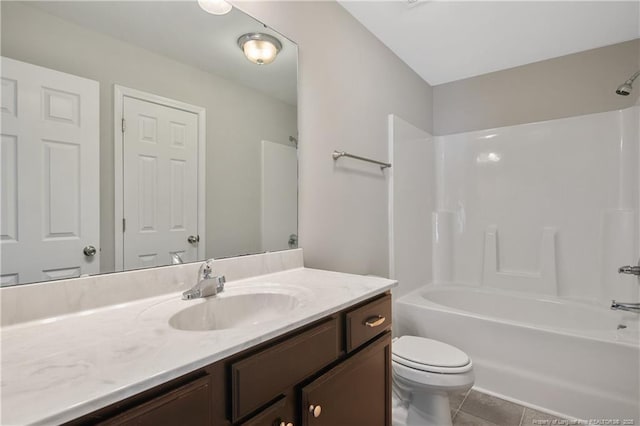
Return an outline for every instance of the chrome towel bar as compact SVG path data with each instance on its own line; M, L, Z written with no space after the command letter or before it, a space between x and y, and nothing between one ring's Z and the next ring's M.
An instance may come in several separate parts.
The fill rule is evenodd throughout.
M333 159L337 160L342 157L347 157L367 162L373 163L379 165L381 169L389 168L392 167L391 163L382 162L375 160L355 155L342 151L335 150L332 155Z

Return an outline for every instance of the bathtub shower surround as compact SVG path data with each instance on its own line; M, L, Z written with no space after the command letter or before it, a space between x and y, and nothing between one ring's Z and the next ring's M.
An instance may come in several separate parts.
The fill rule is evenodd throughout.
M640 302L640 281L638 277L617 273L620 266L637 264L640 253L639 195L640 191L639 150L640 108L636 106L627 109L506 127L435 137L435 163L424 166L436 169L435 179L425 184L437 188L433 216L421 219L431 224L432 259L414 258L414 262L431 262L432 274L424 278L423 286L397 300L395 335L411 334L436 339L461 348L473 360L478 388L522 404L568 418L632 420L640 424L640 331L637 314L609 310L612 299L625 302ZM394 212L415 207L415 202L393 205Z
M434 252L431 243L431 223L425 220L436 208L435 185L425 185L425 182L434 182L435 178L435 152L433 138L430 134L424 131L395 115L388 115L389 151L388 157L394 166L387 170L389 189L389 265L390 277L399 281L399 286L394 293L394 297L399 297L425 284L424 277L432 275L432 266L431 259Z
M612 298L633 301L640 297L640 287L636 278L617 274L618 266L638 263L638 127L640 108L632 107L623 110L437 137L436 146L438 165L438 217L454 216L447 224L453 228L446 231L453 235L453 262L450 279L446 281L558 296L607 305Z

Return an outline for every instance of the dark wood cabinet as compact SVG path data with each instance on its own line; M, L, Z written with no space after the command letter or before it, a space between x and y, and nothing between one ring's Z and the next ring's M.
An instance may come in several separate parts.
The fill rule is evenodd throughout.
M210 377L206 376L150 400L105 421L96 423L101 426L124 425L154 426L163 425L174 425L207 426L212 424Z
M391 364L391 342L390 331L386 333L355 355L338 365L303 388L301 401L304 408L302 415L302 426L362 425L373 426L384 426L390 424L391 412Z
M67 425L167 425L196 426L214 425L273 426L328 425L351 426L391 425L391 296L386 293L281 336L137 395L72 421Z
M338 337L339 322L337 317L333 317L309 330L276 345L270 347L254 355L233 363L231 367L232 380L231 384L232 392L232 421L237 421L305 379L338 359L340 355L340 343Z

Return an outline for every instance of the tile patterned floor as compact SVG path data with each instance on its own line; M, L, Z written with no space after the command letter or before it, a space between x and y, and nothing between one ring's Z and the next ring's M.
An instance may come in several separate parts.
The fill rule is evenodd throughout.
M470 391L463 393L455 393L450 395L450 402L451 414L454 426L521 426L562 425L564 419L556 417L495 397L471 389Z

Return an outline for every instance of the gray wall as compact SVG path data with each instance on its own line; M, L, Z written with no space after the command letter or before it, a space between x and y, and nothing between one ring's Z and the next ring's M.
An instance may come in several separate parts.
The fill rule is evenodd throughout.
M205 107L207 111L207 168L206 177L207 239L206 254L210 257L260 251L260 143L262 139L288 143L288 135L295 135L297 131L295 107L200 70L65 21L31 7L12 2L1 2L2 26L1 54L8 57L100 81L101 230L102 270L113 270L114 230L114 216L113 85L118 84ZM251 125L247 125L246 117L251 117Z
M387 129L387 114L394 113L424 130L432 130L432 88L335 2L242 2L237 3L242 9L281 32L299 44L299 133L300 187L299 216L300 246L304 248L306 266L364 274L388 275L388 180L377 167L343 158L335 166L330 154L335 148L357 154L383 160L388 157Z
M640 92L637 88L632 95L626 97L615 94L615 89L639 69L640 39L626 42L543 61L440 85L433 87L434 119L434 134L440 135L526 123L620 109L634 105Z

